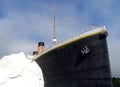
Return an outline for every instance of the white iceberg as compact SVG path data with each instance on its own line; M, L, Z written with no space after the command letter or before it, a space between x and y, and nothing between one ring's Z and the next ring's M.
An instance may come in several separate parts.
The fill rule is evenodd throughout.
M4 56L0 61L0 87L44 87L44 84L42 72L40 68L35 61L31 61L34 59L25 56L25 55L22 51L21 53L8 55L9 56Z

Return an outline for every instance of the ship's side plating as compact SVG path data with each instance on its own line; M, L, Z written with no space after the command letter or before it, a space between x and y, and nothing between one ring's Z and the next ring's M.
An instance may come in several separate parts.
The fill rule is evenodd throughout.
M42 54L37 56L36 61L42 70L45 84L45 87L112 87L111 77L111 73L109 61L108 51L106 39L107 33L106 31L102 32L99 32L99 33L88 36L85 38L79 39L70 43L59 47Z

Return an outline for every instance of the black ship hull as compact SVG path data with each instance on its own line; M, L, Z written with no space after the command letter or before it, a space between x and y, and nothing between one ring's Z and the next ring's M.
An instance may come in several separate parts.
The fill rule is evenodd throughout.
M112 87L111 77L111 73L109 60L107 44L106 39L107 33L106 31L96 34L92 35L85 38L79 39L68 44L61 46L50 51L42 55L38 55L36 61L42 70L44 79L44 86L47 87Z

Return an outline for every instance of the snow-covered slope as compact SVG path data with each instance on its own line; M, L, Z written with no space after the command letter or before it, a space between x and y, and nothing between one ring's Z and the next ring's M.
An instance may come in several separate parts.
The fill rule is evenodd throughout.
M33 62L31 58L25 56L23 52L20 52L22 53L7 55L9 56L4 56L0 61L0 87L44 87L44 83L41 69L39 67L35 61L34 60Z

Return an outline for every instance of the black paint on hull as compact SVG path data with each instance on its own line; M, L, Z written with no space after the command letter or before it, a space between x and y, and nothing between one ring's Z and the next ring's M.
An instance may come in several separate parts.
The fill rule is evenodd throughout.
M47 87L112 87L111 77L111 73L109 60L107 44L106 40L107 32L106 32L95 35L91 36L90 36L86 38L79 40L69 44L53 50L49 52L44 55L40 56L36 61L42 70L45 84L44 86Z

